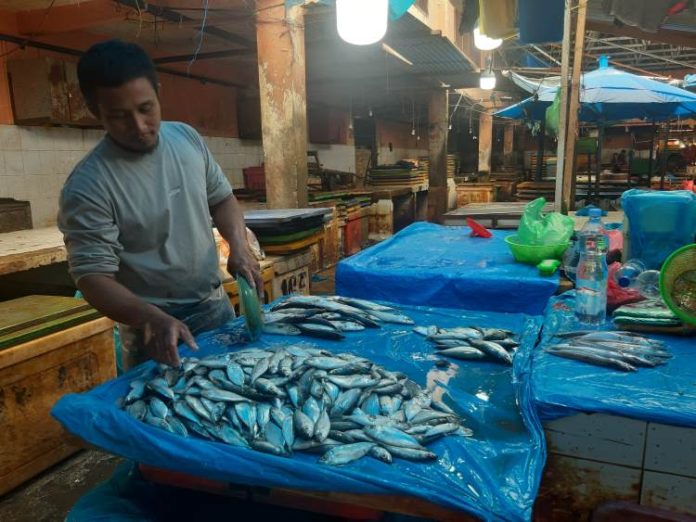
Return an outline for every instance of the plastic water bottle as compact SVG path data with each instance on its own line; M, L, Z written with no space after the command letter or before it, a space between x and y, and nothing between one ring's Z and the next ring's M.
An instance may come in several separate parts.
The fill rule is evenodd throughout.
M608 238L601 220L601 209L593 208L589 212L590 218L578 235L580 257L578 263L576 273L576 316L579 321L588 324L598 325L604 323L606 315L608 276L608 269L605 255L608 249Z
M586 251L590 251L595 250L602 254L606 254L609 248L609 240L606 231L602 222L602 210L598 208L591 208L589 212L589 219L578 234L578 249L581 254Z
M597 325L603 324L606 319L608 272L605 255L595 250L581 252L576 274L576 302L575 313L578 320L583 323Z
M633 259L623 264L616 272L614 276L618 285L623 288L637 290L643 297L652 298L659 296L659 271L655 270L647 270L645 265L641 260Z
M615 272L614 277L617 284L622 288L634 288L638 278L646 269L645 263L637 259L633 259L626 262Z

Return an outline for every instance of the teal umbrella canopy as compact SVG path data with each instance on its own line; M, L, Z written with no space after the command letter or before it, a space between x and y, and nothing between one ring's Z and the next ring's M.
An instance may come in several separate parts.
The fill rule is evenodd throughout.
M610 67L602 67L596 70L582 75L580 98L580 120L586 122L603 122L620 121L632 119L663 120L696 114L696 94L686 90L649 78L636 75ZM504 118L539 120L545 117L546 108L550 106L556 95L558 88L542 88L535 95L494 114Z

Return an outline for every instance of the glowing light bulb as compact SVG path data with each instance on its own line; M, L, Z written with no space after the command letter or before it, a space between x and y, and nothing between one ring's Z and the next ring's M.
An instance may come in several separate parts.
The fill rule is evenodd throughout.
M356 45L369 45L379 41L386 35L388 20L388 0L336 0L337 31L340 37L348 43Z

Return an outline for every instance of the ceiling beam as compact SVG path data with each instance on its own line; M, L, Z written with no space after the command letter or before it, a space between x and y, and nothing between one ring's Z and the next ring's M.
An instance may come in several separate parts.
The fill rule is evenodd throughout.
M195 19L178 12L174 10L141 0L113 0L119 4L145 12L165 20L173 22L188 22ZM228 32L211 25L206 25L205 29L202 27L198 28L209 35L234 44L247 48L254 48L256 44L255 40L253 41L239 35Z
M634 38L656 42L660 42L672 45L692 48L696 47L696 36L693 32L677 31L661 29L654 33L646 32L634 27L626 25L622 26L618 26L608 22L604 22L588 19L587 24L587 30Z
M36 9L17 12L18 33L29 36L34 36L82 30L114 22L125 20L127 16L127 10L120 7L111 0L88 0L75 4L56 6L49 9Z
M192 54L178 55L155 58L152 60L156 64L178 63L188 62L195 57L196 61L235 57L236 56L251 56L256 55L256 51L253 49L236 49L234 50L226 50L201 53L196 55Z

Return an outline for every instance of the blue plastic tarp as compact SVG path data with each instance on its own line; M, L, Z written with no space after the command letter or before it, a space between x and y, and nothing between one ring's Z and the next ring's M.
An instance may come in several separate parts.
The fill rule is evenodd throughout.
M521 346L511 367L488 362L457 363L443 369L437 367L433 348L425 338L412 332L410 326L384 325L378 330L352 334L344 341L324 341L301 337L264 336L250 346L270 346L307 343L334 351L351 352L371 359L387 368L404 372L421 385L439 386L444 391L443 400L461 414L475 434L472 438L448 437L429 446L440 457L437 462L426 464L397 460L391 466L372 459L364 459L342 468L318 464L316 455L297 454L292 458L284 458L198 439L180 437L135 420L116 407L116 400L127 392L130 381L154 371L154 362L146 363L119 378L104 384L86 393L66 395L56 404L52 413L71 433L104 450L144 464L216 480L254 486L376 494L418 496L449 508L465 511L488 520L529 520L545 460L545 447L540 424L532 409L528 383L529 357L539 331L542 319L519 314L488 313L405 307L403 311L421 325L437 324L441 326L472 325L504 327L521 333ZM200 357L240 347L241 321L237 320L223 328L199 337Z
M669 191L656 191L632 189L624 192L621 198L621 204L629 225L628 235L629 239L629 255L631 259L641 259L649 269L659 269L668 256L683 246L696 242L696 194L687 190Z
M559 332L588 329L576 321L574 314L574 292L569 292L550 301L544 320L542 342L533 354L531 382L534 402L543 421L583 412L599 412L676 425L696 427L696 338L645 334L650 337L664 341L673 356L665 365L654 368L640 368L635 372L623 372L562 358L543 352L542 348L552 342L552 337ZM616 329L609 320L604 328Z
M336 273L337 294L361 298L390 301L398 303L439 307L526 313L534 315L542 314L548 300L558 288L559 276L543 277L535 267L516 263L503 239L514 232L493 230L491 239L470 237L471 230L467 227L448 227L427 223L415 223L390 238L339 263Z

